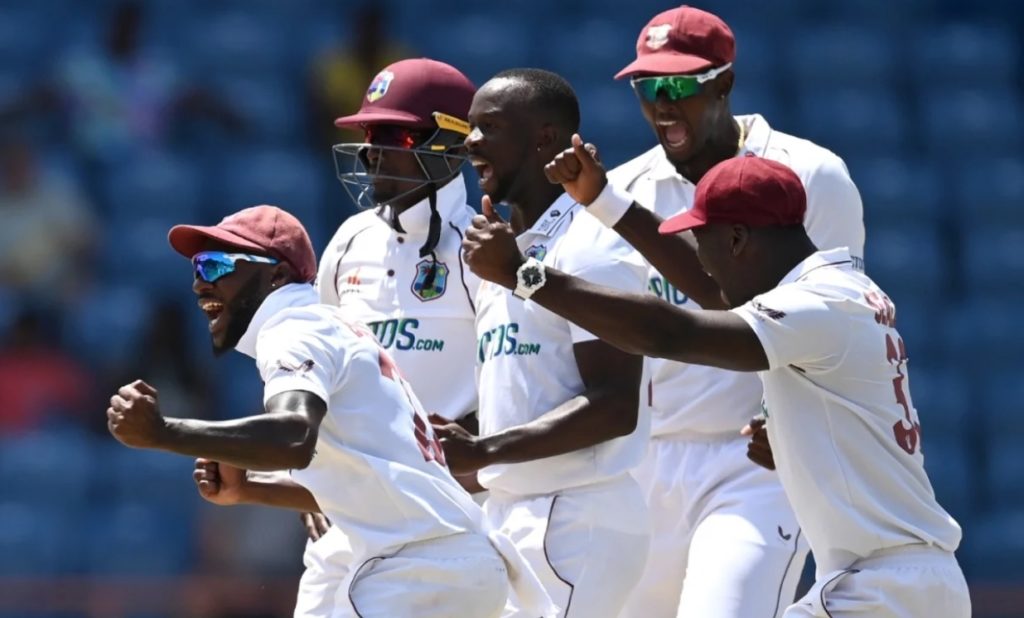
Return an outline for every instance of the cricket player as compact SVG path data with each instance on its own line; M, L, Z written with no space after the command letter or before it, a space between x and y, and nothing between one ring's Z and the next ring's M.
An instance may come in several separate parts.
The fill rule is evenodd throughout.
M532 270L532 300L627 351L735 371L758 372L763 383L768 434L779 476L816 559L818 579L809 593L785 611L786 618L920 617L965 618L971 613L967 586L953 553L961 538L961 528L936 501L923 465L920 425L908 388L907 352L896 328L896 311L886 294L858 270L847 248L818 251L805 231L806 195L800 177L781 163L754 156L727 159L710 170L698 183L692 208L663 222L661 232L670 236L691 228L696 236L700 261L720 287L730 310L689 311L644 295L629 295L532 263L520 253L512 228L487 207L466 236L467 263L484 279L513 289L524 273ZM640 210L627 193L610 185L592 151L575 135L572 147L549 164L548 175L579 202L602 213Z
M652 441L646 456L634 473L646 496L652 519L652 550L643 578L629 599L624 618L667 618L701 616L720 618L777 617L793 599L807 553L806 539L785 496L777 474L748 461L746 440L739 433L760 410L762 387L756 376L702 365L652 359L653 384ZM695 185L713 165L726 159L751 154L781 162L795 170L808 195L804 226L815 245L824 249L847 247L856 266L861 268L864 240L861 199L841 159L822 147L773 129L761 115L733 116L729 107L736 47L732 32L718 16L684 5L658 14L643 28L636 43L636 58L615 77L630 80L643 114L660 144L608 173L610 183L630 193L634 201L664 218L693 207ZM722 307L719 289L702 271L691 249L684 246L649 262L649 291L669 303L689 309ZM680 270L689 266L694 273L677 285ZM645 229L657 241L656 224ZM623 236L635 243L627 225Z
M529 599L544 601L540 585L507 540L484 534L482 511L447 471L443 453L430 427L427 415L394 363L365 326L346 320L338 308L320 304L312 284L317 262L306 231L294 217L276 207L258 206L230 215L213 227L177 225L168 234L173 249L192 259L199 307L207 315L214 352L221 355L232 347L254 359L264 382L265 413L220 423L162 416L155 388L139 380L118 390L107 411L109 431L127 446L159 449L198 457L194 476L203 497L220 504L255 503L307 511L322 511L345 534L353 566L336 572L342 582L333 597L332 617L499 616L507 601L510 580Z
M463 141L469 131L466 119L476 86L453 66L421 57L387 65L371 82L358 113L337 119L337 127L361 129L365 135L365 143L336 145L333 151L339 178L355 202L366 210L347 219L337 231L321 259L316 285L321 303L341 307L347 319L365 322L398 366L427 411L476 430L475 335L475 297L480 280L461 262L462 235L475 213L468 203L461 168L465 161ZM313 604L328 597L322 589L338 581L333 574L341 565L324 566L325 559L343 560L345 541L337 527L328 527L322 515L305 515L311 536L303 559L306 569L300 583L298 604L307 616L330 616ZM479 490L474 474L458 480L470 491Z
M648 434L648 414L639 404L643 358L620 351L529 300L528 276L514 291L483 283L477 296L477 348L480 436L474 436L454 423L436 427L451 467L457 472L479 471L480 483L491 491L484 510L492 525L509 535L540 577L563 617L614 618L640 576L648 550L648 522L642 495L628 471L641 459ZM497 74L476 93L468 116L472 130L465 143L488 200L510 205L516 245L535 264L545 264L624 291L642 292L646 273L640 256L622 240L582 212L582 207L544 177L544 165L568 144L580 121L579 105L570 84L556 74L536 69L515 69Z

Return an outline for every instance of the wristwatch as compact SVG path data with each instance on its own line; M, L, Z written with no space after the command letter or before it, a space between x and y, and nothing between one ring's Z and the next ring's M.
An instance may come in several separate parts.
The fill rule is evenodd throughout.
M525 300L530 298L532 294L545 285L546 281L545 266L542 262L533 257L529 257L517 270L517 285L513 293L517 297Z

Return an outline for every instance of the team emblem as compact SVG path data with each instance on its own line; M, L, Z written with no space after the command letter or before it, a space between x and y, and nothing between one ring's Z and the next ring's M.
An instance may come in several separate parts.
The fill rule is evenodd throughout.
M649 49L656 50L664 46L668 41L668 36L672 28L672 24L665 24L648 27L646 35L646 45Z
M524 253L527 258L531 257L539 261L543 261L544 257L546 256L547 250L544 245L531 245Z
M395 76L391 71L384 70L379 73L370 84L366 96L367 100L372 103L378 100L384 96L388 90Z
M422 301L431 301L441 296L445 293L449 270L445 264L431 260L423 260L416 265L416 274L411 287L412 293ZM433 270L433 280L429 281L431 270Z

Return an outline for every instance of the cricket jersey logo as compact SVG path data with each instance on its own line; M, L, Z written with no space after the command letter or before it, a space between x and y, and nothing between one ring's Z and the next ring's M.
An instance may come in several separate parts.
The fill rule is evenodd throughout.
M395 76L391 71L384 70L379 73L371 83L367 91L366 97L369 102L374 102L382 98L388 90Z
M308 359L297 365L292 364L282 360L278 360L278 368L282 371L289 373L305 374L313 368L315 364L312 359Z
M533 245L528 248L524 251L525 256L529 258L531 257L539 261L543 261L547 253L547 248L543 245Z
M413 295L425 302L433 300L445 294L449 270L446 264L432 260L423 260L416 265L416 273L411 288Z
M663 24L649 27L646 34L646 45L649 49L654 50L659 49L665 45L668 41L669 34L672 28L672 24Z

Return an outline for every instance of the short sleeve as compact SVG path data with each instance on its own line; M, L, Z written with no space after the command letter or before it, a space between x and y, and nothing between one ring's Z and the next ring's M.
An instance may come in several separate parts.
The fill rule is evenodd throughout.
M846 334L848 330L843 313L826 298L796 284L786 284L758 297L731 311L746 321L761 342L771 369L793 366L805 371L819 372L834 369L846 353Z
M842 159L831 153L807 179L807 214L804 222L809 236L819 250L828 250L847 246L858 269L863 269L865 233L863 218L863 207L861 197Z
M283 392L299 390L314 393L327 404L340 381L343 361L334 354L330 343L335 327L314 314L286 312L283 317L265 325L259 335L256 347L257 364L264 383L264 402Z
M561 260L556 264L556 268L591 283L630 293L642 294L646 290L647 278L647 269L639 254L623 241L619 241L612 246L597 244L587 250L574 252L571 259ZM570 332L573 344L598 339L595 335L569 321Z

